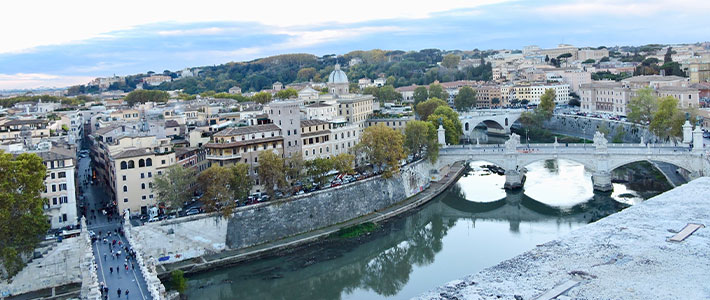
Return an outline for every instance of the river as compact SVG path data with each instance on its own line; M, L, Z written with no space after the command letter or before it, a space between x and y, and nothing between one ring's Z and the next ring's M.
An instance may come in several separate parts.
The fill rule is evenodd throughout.
M580 164L563 160L550 160L529 165L527 176L523 191L509 192L503 189L505 178L481 168L483 162L472 162L471 169L444 193L420 208L382 224L376 231L362 237L351 239L334 238L272 257L190 276L186 295L191 299L408 299L447 282L486 268L567 233L576 228L643 201L641 195L622 184L614 184L614 192L610 195L595 194L592 189L591 174Z

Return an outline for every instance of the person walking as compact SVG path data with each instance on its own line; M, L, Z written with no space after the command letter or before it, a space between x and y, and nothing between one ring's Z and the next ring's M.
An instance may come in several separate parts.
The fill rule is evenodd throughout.
M110 274L114 273L113 272L113 267L110 267Z
M125 292L126 299L128 299L129 291L130 290L126 289Z
M121 291L120 287L117 291L117 292L119 299L121 295Z

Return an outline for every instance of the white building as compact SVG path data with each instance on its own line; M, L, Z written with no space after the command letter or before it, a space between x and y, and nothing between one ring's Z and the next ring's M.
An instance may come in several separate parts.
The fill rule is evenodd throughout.
M47 176L45 179L45 190L40 195L49 201L45 208L45 213L48 217L52 229L57 229L78 224L78 218L75 187L75 158L62 152L57 149L48 151L36 152L42 159L47 169Z

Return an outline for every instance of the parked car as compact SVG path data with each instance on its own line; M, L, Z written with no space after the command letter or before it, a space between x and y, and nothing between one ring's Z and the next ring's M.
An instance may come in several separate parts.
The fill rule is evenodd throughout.
M187 210L185 214L187 216L198 214L200 213L200 210L196 208L192 208L188 210Z

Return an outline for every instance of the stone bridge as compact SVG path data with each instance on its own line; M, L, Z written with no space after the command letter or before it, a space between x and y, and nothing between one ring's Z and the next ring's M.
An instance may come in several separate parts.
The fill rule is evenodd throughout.
M443 147L440 151L440 156L437 167L443 167L458 161L470 162L475 161L486 161L499 166L505 170L506 181L505 188L514 189L522 187L524 180L524 167L534 162L552 159L565 159L579 163L592 172L592 179L595 190L607 192L612 190L611 177L611 171L624 165L639 161L662 161L684 169L689 172L691 179L710 175L710 160L703 144L702 131L698 126L692 133L692 144L688 143L677 146L666 144L608 144L604 135L598 132L595 135L593 144L560 144L556 142L552 144L521 144L519 136L515 134L511 135L509 140L503 145L468 145Z
M492 109L488 110L477 110L470 112L461 113L459 118L462 124L462 128L465 136L469 137L476 126L482 123L491 130L505 131L505 133L510 133L511 126L520 118L520 114L526 110L518 109L507 109L503 110L499 109Z

